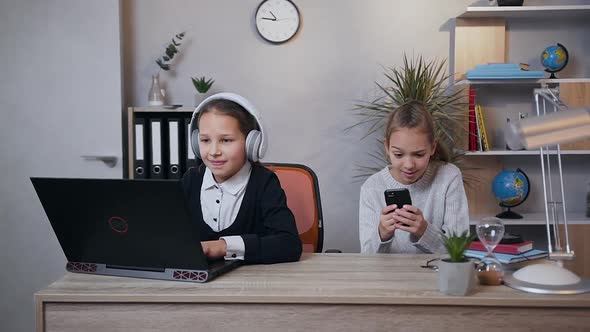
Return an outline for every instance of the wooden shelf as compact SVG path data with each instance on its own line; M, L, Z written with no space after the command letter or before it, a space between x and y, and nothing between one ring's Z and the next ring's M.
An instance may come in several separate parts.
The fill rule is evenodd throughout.
M512 84L535 85L553 84L568 83L590 83L590 78L565 78L561 79L493 79L471 80L464 79L456 82L457 85L483 85L506 84Z
M465 12L458 16L458 18L564 18L568 19L577 18L585 18L590 17L590 5L559 5L555 6L479 6L467 7Z
M523 217L523 219L502 219L505 225L546 225L544 212L542 213L520 213ZM583 213L568 213L567 216L569 225L590 225L590 218L586 217ZM476 215L474 216L470 216L470 225L475 225L484 217L488 217L491 215ZM498 208L498 213L501 211L499 206ZM516 207L514 212L518 212Z
M135 112L193 112L195 108L194 107L190 107L190 108L185 106L177 108L166 108L163 106L147 106L143 107L134 107Z
M540 154L540 150L491 150L489 151L466 151L464 155L471 156L524 156L528 155L537 156ZM561 153L563 155L590 155L590 150L562 150ZM554 155L556 154L556 151L550 151L549 154Z

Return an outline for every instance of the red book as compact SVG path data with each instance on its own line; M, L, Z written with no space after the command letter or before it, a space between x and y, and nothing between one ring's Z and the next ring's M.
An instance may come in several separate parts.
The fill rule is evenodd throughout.
M518 254L529 251L533 249L533 241L527 240L529 241L524 241L520 243L508 244L499 244L494 248L493 252L499 253L514 254ZM469 248L471 250L483 251L487 251L484 245L479 241L473 241Z

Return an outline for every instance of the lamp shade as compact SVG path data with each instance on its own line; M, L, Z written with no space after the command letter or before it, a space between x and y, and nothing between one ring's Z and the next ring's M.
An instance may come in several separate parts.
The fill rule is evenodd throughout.
M527 118L519 121L511 122L505 127L505 135L506 143L512 150L529 149L536 149L543 146L571 142L590 137L590 109L576 109L559 111L536 117Z

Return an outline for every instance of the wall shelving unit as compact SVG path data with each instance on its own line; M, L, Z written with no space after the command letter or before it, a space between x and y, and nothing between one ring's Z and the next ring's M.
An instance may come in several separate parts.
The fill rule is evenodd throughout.
M522 25L551 20L590 19L590 5L559 5L557 6L545 6L499 7L495 6L469 7L456 18L454 44L454 70L457 74L455 80L466 88L472 87L485 95L484 102L492 102L495 106L504 102L505 93L520 94L530 96L530 104L534 105L533 90L542 86L559 87L560 97L572 107L590 106L590 78L527 79L493 80L463 80L467 71L480 64L508 62L507 55L507 22L519 21ZM543 240L545 218L543 197L539 194L540 170L539 151L513 151L504 149L504 140L497 140L490 151L466 152L468 162L477 168L472 174L464 175L477 178L479 182L473 186L466 186L470 211L470 224L473 225L484 216L494 215L501 211L491 191L491 182L495 175L503 169L525 168L531 180L531 186L537 186L526 202L513 210L523 215L523 219L504 220L506 225L518 228L519 232L525 232L525 237L531 232L530 238ZM578 257L567 265L577 273L586 277L590 276L590 244L585 244L590 236L590 219L583 214L587 182L590 178L590 140L576 143L562 146L562 158L567 168L566 190L571 190L566 197L568 212L567 216L570 227L570 241ZM502 136L499 130L506 120L498 113L494 113L494 107L486 108L486 104L482 104L486 126L491 122L496 128L496 137ZM510 112L518 112L522 104L506 105ZM532 106L525 110L531 114ZM584 200L579 197L582 192Z

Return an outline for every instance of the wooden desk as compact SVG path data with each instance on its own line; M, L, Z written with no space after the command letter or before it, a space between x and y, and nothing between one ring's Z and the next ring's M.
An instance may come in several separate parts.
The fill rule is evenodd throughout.
M208 283L201 284L66 273L64 277L35 294L38 331L83 331L114 330L121 331L142 330L165 331L291 331L295 330L316 331L377 331L406 330L417 331L466 330L491 330L566 331L590 329L590 294L565 296L529 294L502 286L479 286L471 296L459 297L446 296L438 292L437 272L419 267L432 255L410 255L308 254L300 262L269 265L243 266Z

